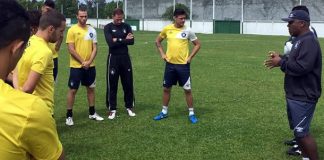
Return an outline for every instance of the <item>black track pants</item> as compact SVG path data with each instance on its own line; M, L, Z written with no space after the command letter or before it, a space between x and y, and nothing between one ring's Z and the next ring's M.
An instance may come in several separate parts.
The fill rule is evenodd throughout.
M116 110L117 102L117 94L119 77L121 78L121 82L123 87L124 95L125 107L128 108L132 108L134 105L134 98L133 83L132 66L130 58L128 54L126 55L113 55L109 54L107 62L107 66L106 79L107 83L106 96L106 106L107 106L109 110Z

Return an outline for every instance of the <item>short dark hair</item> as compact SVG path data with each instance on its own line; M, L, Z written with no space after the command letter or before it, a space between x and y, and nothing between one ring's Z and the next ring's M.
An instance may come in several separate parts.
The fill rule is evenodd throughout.
M185 10L183 9L178 9L180 8L176 9L175 8L173 15L174 16L176 17L180 15L186 15L187 17L187 14Z
M52 0L46 0L44 3L44 5L49 7L53 9L55 9L55 2Z
M117 9L114 9L112 14L113 16L118 15L124 15L124 11L120 8L115 8Z
M61 26L61 22L64 21L66 21L65 17L62 14L55 10L51 10L47 12L46 12L41 16L39 24L39 28L42 30L46 29L47 27L52 25L55 28L57 28Z
M86 12L87 12L87 7L83 5L82 5L78 8L77 13L78 16L79 11Z
M41 17L41 12L37 10L30 10L32 11L27 11L31 27L37 27L39 26L39 22Z
M7 46L14 41L18 39L23 41L26 43L28 40L30 36L30 25L28 15L25 9L19 4L18 4L16 0L1 0L0 3L0 18L1 16L0 23L0 49L1 49Z
M309 15L309 11L307 7L303 5L300 5L293 7L292 11L298 10L302 10L308 13Z

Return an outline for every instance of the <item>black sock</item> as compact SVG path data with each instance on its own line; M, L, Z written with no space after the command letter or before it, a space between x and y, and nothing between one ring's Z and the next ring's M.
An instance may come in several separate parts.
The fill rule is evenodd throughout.
M73 114L72 109L67 109L66 117L73 117Z
M95 113L95 106L89 106L89 115L94 115Z

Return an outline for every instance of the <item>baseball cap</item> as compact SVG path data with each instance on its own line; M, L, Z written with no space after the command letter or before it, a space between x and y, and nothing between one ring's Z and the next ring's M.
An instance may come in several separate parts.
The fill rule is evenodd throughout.
M295 10L293 11L289 14L288 18L282 18L283 21L287 22L295 20L299 20L308 21L309 23L310 19L309 14L306 12L302 10Z

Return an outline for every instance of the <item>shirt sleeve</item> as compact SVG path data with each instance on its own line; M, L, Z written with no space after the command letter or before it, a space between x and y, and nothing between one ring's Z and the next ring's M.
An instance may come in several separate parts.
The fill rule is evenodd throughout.
M165 26L160 33L159 36L163 39L164 39L168 36L166 34L167 30Z
M74 43L75 42L74 33L73 35L73 30L72 29L74 28L70 28L67 33L66 42L67 43Z
M93 39L92 37L93 43L97 43L97 34L96 30L92 27L91 26L91 31L93 34Z
M45 102L38 98L37 98L31 107L33 107L29 115L27 122L24 127L21 137L22 146L30 155L36 159L57 160L63 152L63 148L61 143L58 137L55 121L50 112L50 108L46 106Z
M45 51L41 54L37 54L37 56L34 56L32 62L33 60L31 69L32 70L40 74L44 74L45 71L48 65L52 62L53 56L51 52L50 53L50 49L49 52Z
M190 41L194 41L197 40L197 37L194 32L190 29L189 30L189 34L188 38Z

